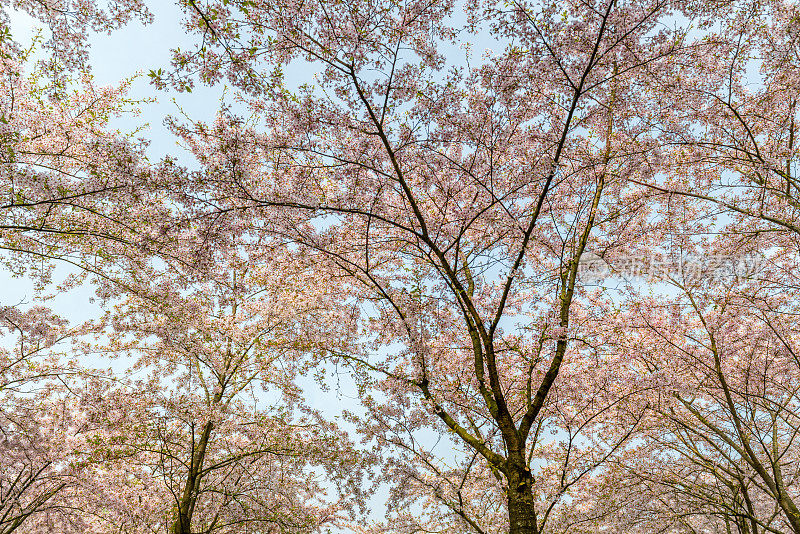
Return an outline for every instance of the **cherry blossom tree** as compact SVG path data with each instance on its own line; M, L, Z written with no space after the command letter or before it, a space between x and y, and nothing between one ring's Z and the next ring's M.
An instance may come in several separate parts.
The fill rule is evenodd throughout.
M106 473L125 488L120 498L117 485L86 485L93 516L85 520L100 532L170 532L176 534L200 532L314 532L349 517L360 503L362 462L342 432L305 404L295 379L314 353L347 343L353 321L348 307L335 308L313 270L299 268L303 260L278 248L269 253L217 255L215 276L198 281L194 269L151 269L150 284L125 295L108 319L115 328L113 350L134 358L130 376L118 384L97 383L95 391L84 400L91 424L97 427L97 471Z
M131 374L88 380L69 397L49 383L39 397L46 406L71 406L69 416L42 425L68 429L72 450L32 441L36 428L5 425L24 438L5 448L16 498L0 503L0 513L34 531L55 520L63 531L173 532L312 531L336 524L361 532L679 532L800 533L798 481L797 249L796 134L800 14L794 2L534 1L181 0L187 31L198 38L197 46L174 51L173 68L150 73L157 86L191 90L194 83L231 83L237 101L209 124L169 118L169 125L198 161L195 169L179 167L171 157L149 167L139 142L108 130L108 119L131 105L120 88L96 89L86 73L86 31L112 29L134 17L149 18L141 2L130 0L101 9L92 3L12 2L49 26L48 58L31 68L18 59L23 49L4 36L0 90L2 179L9 198L0 207L0 243L16 273L31 265L30 257L66 259L97 275L114 338L107 350L132 357ZM387 520L364 525L343 513L360 505L358 460L340 430L304 403L294 379L314 367L322 382L330 369L347 368L361 402L345 414L380 464L376 482L390 485ZM589 254L609 265L639 268L643 257L659 255L691 268L696 258L760 257L765 267L720 281L711 271L668 273L656 282L598 283L581 267ZM33 380L25 363L37 359L22 350L1 380ZM30 409L25 396L15 396L14 410ZM52 365L56 377L76 371ZM65 513L72 503L86 504L78 513ZM497 51L473 52L487 42Z
M661 431L646 434L640 459L629 463L626 467L650 487L647 493L671 496L656 517L663 522L683 521L700 525L712 518L738 528L738 532L797 532L797 499L798 431L797 408L798 374L794 331L785 308L776 314L775 302L746 300L732 291L715 295L702 288L683 288L683 293L672 301L642 300L623 318L628 334L625 344L645 371L661 376L660 398L651 402Z
M104 129L109 119L130 104L124 97L125 85L119 88L95 89L87 76L79 87L68 89L56 97L48 93L53 87L38 70L26 75L24 63L3 57L2 102L2 177L5 193L0 212L2 216L2 248L10 254L7 265L18 271L31 262L31 254L38 260L58 257L78 264L80 251L88 251L101 237L108 241L130 243L137 233L127 229L123 218L123 198L135 183L133 158L138 157L131 143ZM108 201L112 198L119 199L119 205Z
M654 170L645 154L656 147L651 126L640 118L654 113L648 87L658 68L714 49L714 41L662 23L679 15L708 25L716 14L705 6L639 2L395 3L186 1L187 29L203 37L199 47L174 54L175 71L155 81L190 89L195 75L208 84L225 78L241 90L241 100L253 113L246 121L226 112L215 124L174 124L204 169L188 178L178 196L210 235L229 226L245 234L278 236L313 253L362 309L367 353L339 354L339 361L351 364L361 388L376 387L380 394L363 396L371 415L363 430L380 445L412 451L418 466L429 460L419 435L428 430L453 439L466 453L454 470L431 464L419 486L453 513L463 527L481 530L455 489L474 474L496 486L513 534L544 531L563 492L550 473L554 458L538 459L548 445L537 438L542 429L557 431L553 396L565 361L579 364L592 352L579 344L583 317L592 317L592 299L579 275L579 263L588 246L613 252L638 235L641 202L629 195L622 177L649 180ZM488 35L502 50L476 59L465 43ZM282 74L286 65L319 73L298 83ZM567 472L577 468L567 452ZM563 389L581 388L574 378Z
M86 436L81 425L81 414L68 390L83 377L75 359L70 360L57 344L81 332L67 327L67 322L40 305L23 312L16 307L0 309L0 323L4 337L4 347L0 352L0 531L4 534L36 530L30 524L42 525L43 520L55 521L59 517L69 516L70 505L61 499L62 494L75 485L80 474L76 467L81 459L81 446ZM6 340L14 340L9 346Z
M734 283L721 283L712 272L698 273L713 281L686 278L670 281L679 298L634 298L637 311L624 326L646 330L636 351L652 362L649 368L668 370L673 391L663 411L665 433L649 437L656 444L649 454L659 458L645 472L660 495L668 487L671 496L657 517L694 518L696 525L715 517L719 531L762 532L797 532L796 443L797 366L793 325L797 290L796 159L798 9L793 3L774 2L734 13L721 22L714 33L727 39L718 49L716 60L682 64L662 73L662 103L680 97L668 126L662 129L665 157L661 178L639 183L662 214L653 239L643 239L640 251L666 249L674 256L719 259L759 259L761 270L733 273L741 277ZM665 321L660 310L671 310L672 321ZM662 361L662 351L672 356Z
M141 2L13 2L0 3L0 183L4 194L0 206L0 245L3 263L13 274L34 273L45 285L55 258L100 276L108 276L101 264L128 249L151 250L157 238L166 236L168 210L161 206L155 195L157 176L149 168L144 154L145 141L111 128L110 122L124 113L136 113L142 104L126 96L132 80L122 80L116 86L98 87L93 81L88 60L88 35L97 32L109 32L137 17L147 22L151 17ZM8 11L22 12L34 18L45 29L30 43L19 43L9 28Z

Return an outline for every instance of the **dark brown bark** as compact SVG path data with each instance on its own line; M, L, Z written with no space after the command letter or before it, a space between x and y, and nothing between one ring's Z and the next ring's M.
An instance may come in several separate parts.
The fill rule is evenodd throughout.
M538 534L537 518L532 490L533 480L530 471L523 467L512 467L509 471L507 479L509 483L507 491L509 523L509 534Z

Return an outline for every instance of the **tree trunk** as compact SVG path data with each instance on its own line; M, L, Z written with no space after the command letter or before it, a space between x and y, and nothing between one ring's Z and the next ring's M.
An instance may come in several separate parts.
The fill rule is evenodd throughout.
M202 467L206 453L208 443L213 427L213 422L207 422L203 429L198 445L192 456L190 468L187 477L182 498L179 504L178 515L172 527L172 534L191 534L191 522L193 513L197 498L197 492L201 477Z
M509 534L538 534L537 519L532 491L532 487L533 479L530 472L526 469L521 469L510 472L508 479L509 484L507 492L509 523L510 527Z
M778 497L779 504L786 516L795 534L800 534L800 512L795 504L785 493L781 492L783 494Z

